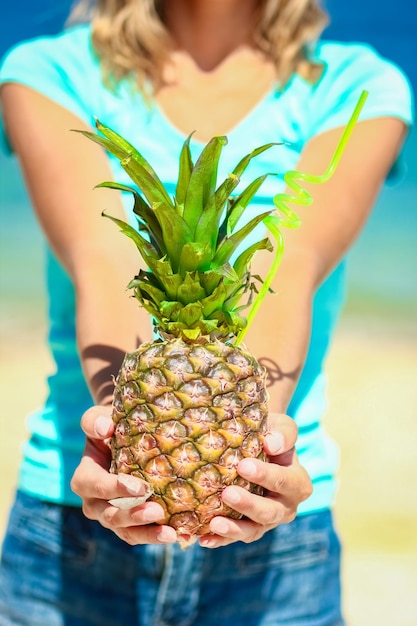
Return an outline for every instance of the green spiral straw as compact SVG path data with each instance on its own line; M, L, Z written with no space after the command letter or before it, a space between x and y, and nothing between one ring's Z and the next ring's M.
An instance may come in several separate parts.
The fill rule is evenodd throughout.
M284 250L284 242L280 227L292 228L294 229L300 227L301 221L298 215L287 206L288 202L302 206L310 206L313 202L313 197L297 181L304 181L315 184L322 184L331 178L341 158L368 95L368 91L363 91L347 124L326 171L321 175L313 175L293 170L286 172L283 178L286 184L294 193L280 193L274 196L273 201L276 207L275 214L266 217L263 222L276 240L276 248L274 260L264 281L255 299L247 316L247 324L239 333L235 342L236 347L240 345L252 323L261 304L268 292L281 262Z

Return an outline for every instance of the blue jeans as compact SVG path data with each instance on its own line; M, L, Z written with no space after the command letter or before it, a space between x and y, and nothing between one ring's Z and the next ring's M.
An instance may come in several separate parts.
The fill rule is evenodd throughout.
M5 539L0 570L0 626L231 626L341 626L339 570L340 548L329 511L300 516L293 523L280 526L253 544L235 543L228 547L213 550L201 548L198 544L184 551L177 546L129 546L99 524L86 519L79 509L42 502L23 493L18 493Z

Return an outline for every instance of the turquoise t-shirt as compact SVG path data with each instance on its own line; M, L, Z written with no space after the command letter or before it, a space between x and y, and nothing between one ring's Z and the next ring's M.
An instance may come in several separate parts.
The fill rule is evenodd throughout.
M367 45L323 42L316 45L315 59L325 67L321 78L314 86L295 75L284 90L272 90L228 135L229 142L223 153L219 175L224 178L245 153L267 142L285 142L253 160L241 182L242 186L265 172L284 172L295 167L305 144L318 133L346 124L363 89L370 92L360 119L388 116L398 117L410 125L412 118L412 96L407 80L398 68L380 57ZM67 109L93 127L95 117L129 139L155 167L162 180L172 193L177 175L177 159L185 137L165 117L156 105L146 105L140 93L133 91L131 83L123 81L114 93L103 86L99 64L92 48L90 26L76 26L57 36L39 38L16 46L4 59L0 72L0 82L18 82L36 90ZM49 393L44 406L29 417L30 438L25 446L19 479L20 488L43 499L70 504L79 504L79 499L70 491L69 482L82 453L85 439L79 425L82 412L93 403L83 377L75 340L75 306L74 289L68 276L48 248L47 257L47 289L49 297L49 344L57 369L48 379ZM297 422L299 429L298 450L301 460L313 479L314 494L298 508L300 512L309 512L331 506L335 489L335 473L338 462L337 447L327 436L320 422L326 407L326 380L323 365L344 296L344 263L341 263L317 291L314 302L311 340L307 359L288 412ZM283 188L282 179L270 177L245 215L246 219L270 206L272 196ZM116 181L130 183L116 159L109 157ZM203 146L197 141L192 141L192 152L197 155ZM260 224L253 236L254 240L262 238L264 226ZM0 133L7 150L7 139L3 128ZM125 204L130 212L130 195ZM80 136L80 151L85 139ZM270 353L273 358L273 336Z

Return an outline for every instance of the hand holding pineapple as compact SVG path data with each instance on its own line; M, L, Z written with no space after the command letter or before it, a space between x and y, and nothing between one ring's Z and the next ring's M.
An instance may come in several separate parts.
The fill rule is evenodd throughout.
M134 243L146 265L128 284L141 306L152 316L157 338L126 354L116 378L112 409L113 428L109 440L111 455L110 471L126 486L138 478L143 481L144 491L140 495L161 509L161 515L153 505L156 523L174 528L182 545L203 536L202 544L211 547L219 545L218 540L205 536L214 534L244 540L241 534L255 540L282 521L289 521L271 505L271 500L286 503L289 493L282 471L272 475L264 461L280 459L275 450L265 450L265 441L272 426L268 414L265 370L241 342L274 278L282 256L282 236L278 224L297 228L301 222L286 203L310 204L313 198L295 182L300 177L313 183L323 182L330 178L343 151L363 104L363 94L325 173L318 176L289 172L296 195L276 194L274 202L280 214L272 216L273 206L241 226L240 219L268 174L257 177L237 196L232 195L251 160L274 145L266 144L244 156L225 180L217 187L218 162L227 137L215 137L206 145L194 164L188 136L179 155L178 183L172 199L152 166L135 147L113 130L96 121L98 132L78 131L114 155L137 188L106 181L98 186L133 193L137 228L115 217L109 216ZM250 262L258 250L272 249L269 239L265 238L240 251L239 246L262 220L267 225L277 241L274 263L254 302L247 318L243 317L242 297L256 290ZM109 504L123 510L126 506L126 498L111 496ZM290 467L297 463L295 449L285 459ZM107 520L115 521L119 512L106 509ZM299 502L309 496L312 490L298 490ZM159 535L171 540L172 532L162 528ZM265 489L276 498L263 498ZM143 521L145 513L141 511L138 521ZM250 521L237 522L246 516Z
M233 502L233 507L245 516L246 520L234 520L216 516L210 523L210 530L213 534L201 537L200 542L207 547L218 547L236 541L250 542L258 539L266 532L281 523L288 522L294 518L298 504L311 493L311 483L307 474L298 462L294 450L297 433L294 421L285 415L271 414L270 419L270 433L265 437L264 448L270 459L269 463L257 460L242 460L237 469L242 477L265 488L266 494L262 497L235 486L225 488L222 497L226 500L232 494L240 496L240 502ZM125 484L119 482L116 475L108 473L110 452L105 440L113 434L113 423L110 418L111 408L95 406L83 415L82 425L87 437L86 450L82 461L73 477L72 488L83 498L83 509L87 517L98 520L104 526L111 529L121 538L131 544L158 543L171 543L177 541L177 534L171 526L155 524L163 513L162 507L155 502L147 502L128 510L118 509L108 503L109 499L143 495L145 489L141 480L137 479L137 489L132 484L129 490ZM245 474L245 470L254 468L255 474Z

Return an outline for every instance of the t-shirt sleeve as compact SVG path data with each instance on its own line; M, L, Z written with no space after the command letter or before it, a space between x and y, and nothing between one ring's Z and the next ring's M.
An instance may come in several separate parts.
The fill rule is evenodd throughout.
M401 119L408 125L412 125L414 107L412 89L406 76L396 65L378 55L374 49L364 44L329 44L323 44L324 74L314 90L311 106L311 122L309 129L310 138L322 132L345 125L348 121L363 90L367 90L368 96L360 115L360 120L370 119L378 117L393 117Z
M400 119L408 126L412 126L414 114L414 105L412 89L407 77L401 69L393 63L383 58L371 47L365 44L353 44L323 43L319 49L320 61L324 63L324 72L318 84L313 88L309 104L309 120L306 141L321 133L347 124L363 91L367 91L368 95L359 117L359 121L381 117L392 117ZM403 153L401 153L392 167L387 179L391 183L397 183L405 171Z
M70 111L88 124L92 124L91 104L89 100L93 87L87 80L89 61L88 54L84 55L85 65L83 69L79 54L74 54L74 44L82 45L86 42L76 37L62 36L40 38L19 44L10 50L3 59L0 68L0 84L11 83L19 83L35 90ZM7 138L2 116L0 116L0 149L10 152L11 148Z

